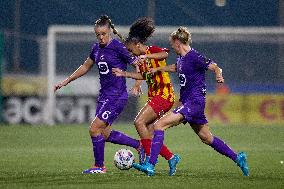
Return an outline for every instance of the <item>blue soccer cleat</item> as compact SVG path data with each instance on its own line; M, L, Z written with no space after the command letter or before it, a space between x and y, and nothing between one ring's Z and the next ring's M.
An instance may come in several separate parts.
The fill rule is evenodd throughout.
M143 170L142 169L142 166L143 164L138 163L134 163L133 162L132 167L139 171Z
M100 167L95 166L91 168L83 171L82 174L102 174L106 173L106 169L105 166L101 167Z
M146 156L145 161L138 163L134 163L133 162L132 167L139 171L141 171L143 165L144 165L148 162L149 162L150 157L148 156Z
M154 176L155 172L155 166L152 164L148 162L145 163L147 164L141 165L140 169L142 170L139 170L145 173L149 176Z
M247 156L244 152L240 152L237 156L237 158L235 162L236 162L239 167L240 167L242 171L244 176L249 176L249 168L247 162Z
M176 167L180 160L181 159L179 155L178 154L174 154L174 155L169 161L168 159L169 169L170 167L169 172L169 176L173 176L175 173L177 168Z

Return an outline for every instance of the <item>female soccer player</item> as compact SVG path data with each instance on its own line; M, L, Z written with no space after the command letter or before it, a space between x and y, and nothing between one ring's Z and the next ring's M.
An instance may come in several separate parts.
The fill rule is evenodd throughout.
M166 112L170 110L174 102L174 93L168 72L158 72L154 74L149 74L149 69L166 66L166 59L168 56L168 50L154 46L148 46L144 44L154 31L155 30L154 21L150 18L144 17L139 19L131 25L129 35L125 42L126 46L130 52L142 59L142 63L139 67L140 73L134 72L127 72L117 68L113 68L113 73L117 76L121 76L131 78L138 80L146 80L148 87L148 101L145 105L139 112L135 119L134 123L137 131L141 139L141 142L145 150L147 156L149 157L150 153L151 141L153 134L153 123ZM176 166L180 160L179 155L172 153L165 145L161 145L161 150L159 154L167 160L170 168L169 173L170 176L174 175L176 170ZM137 168L137 164L135 162L132 167Z
M220 83L224 82L222 75L222 70L211 60L206 58L194 49L191 46L191 35L186 27L180 27L170 35L170 40L171 46L179 57L176 64L170 65L166 67L152 68L151 73L159 71L165 71L178 72L180 83L180 101L181 105L169 113L164 116L154 123L154 135L151 147L151 154L149 162L139 168L148 175L153 176L155 171L154 169L157 158L164 140L164 130L170 127L175 126L181 123L189 123L194 131L204 143L208 145L221 154L226 156L234 161L241 169L245 176L249 176L249 169L247 163L247 158L244 152L237 154L223 141L219 138L215 136L210 132L204 112L205 106L205 96L206 92L205 77L205 71L208 69L214 72L216 76L216 81Z
M66 85L72 81L86 74L92 67L95 63L97 66L99 71L101 88L100 89L97 102L96 115L90 126L89 131L92 140L95 163L93 167L82 172L85 174L102 173L106 173L106 169L104 165L104 152L105 142L110 142L112 143L130 146L134 148L143 150L139 140L136 140L118 131L112 130L111 126L113 122L118 116L126 105L128 97L126 86L126 79L122 77L117 77L113 75L111 69L115 67L125 71L127 67L127 63L132 64L135 60L130 55L126 47L122 43L117 40L112 38L111 33L111 28L114 34L118 34L108 16L103 16L95 22L94 29L98 42L93 45L90 55L82 65L72 74L66 79L55 86L55 91Z

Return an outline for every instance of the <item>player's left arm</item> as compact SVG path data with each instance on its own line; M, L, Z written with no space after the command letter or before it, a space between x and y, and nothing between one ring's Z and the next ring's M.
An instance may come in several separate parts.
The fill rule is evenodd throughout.
M176 64L172 64L170 65L164 66L162 67L150 68L149 73L152 73L153 74L160 71L161 72L174 72L178 71L176 69Z
M167 58L168 56L168 52L164 51L160 51L162 52L152 53L154 54L148 54L140 55L139 58L140 59L143 61L146 59L153 59L162 60Z
M219 83L224 83L224 79L222 75L222 69L219 67L218 66L216 63L213 62L208 65L208 69L214 72L216 77L216 81Z
M141 73L137 72L130 72L124 71L118 68L112 68L112 73L118 77L123 77L130 78L138 80L144 80L143 75Z

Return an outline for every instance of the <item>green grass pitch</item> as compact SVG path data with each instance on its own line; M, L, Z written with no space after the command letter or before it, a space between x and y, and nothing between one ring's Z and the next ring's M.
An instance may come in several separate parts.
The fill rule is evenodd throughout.
M279 163L284 160L284 126L278 126L215 126L210 129L213 133L223 139L235 150L247 152L250 169L250 177L244 177L239 169L230 159L218 154L214 150L200 142L198 138L188 126L181 125L167 130L166 135L166 143L173 152L180 154L182 158L175 176L171 177L167 176L168 168L167 162L160 157L154 177L149 177L135 170L120 171L113 164L113 156L115 151L124 147L106 143L105 154L105 160L108 174L100 175L82 175L81 171L90 167L93 161L91 143L88 133L88 125L38 126L10 126L0 125L0 188L106 188L119 188L128 189L143 188L147 189L168 188L246 188L284 188L284 164ZM137 138L136 131L132 125L115 124L114 128ZM137 152L132 150L137 156Z

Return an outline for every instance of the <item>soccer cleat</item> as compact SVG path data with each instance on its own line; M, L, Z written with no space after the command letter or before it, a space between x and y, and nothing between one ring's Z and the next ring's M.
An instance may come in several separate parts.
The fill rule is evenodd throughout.
M145 158L146 154L145 156L145 151L142 145L139 145L141 146L137 149L139 157L139 163L142 164L144 163Z
M133 162L132 167L138 170L139 171L141 171L143 165L147 165L145 164L149 163L150 156L146 156L145 159L145 161L141 163L134 163ZM158 159L157 161L156 165L158 163Z
M242 171L244 176L249 176L249 168L247 162L247 155L243 152L239 152L241 153L238 153L236 161L237 165L241 168Z
M141 167L147 163L147 161L148 163L150 158L151 157L147 156L145 157L145 161L138 163L134 163L133 162L132 167L139 171L141 171Z
M169 169L170 167L169 172L169 176L173 176L175 173L177 168L176 167L180 160L181 159L179 155L178 154L174 154L174 155L169 161L168 159Z
M145 163L147 164L141 165L140 171L144 172L145 173L149 176L154 176L155 172L155 166L148 162Z
M105 166L101 167L100 167L95 166L91 168L83 171L82 174L102 174L106 173L106 169Z
M145 164L148 162L149 162L150 156L146 156L145 161L142 163Z
M139 171L143 170L142 169L142 165L145 163L142 164L138 163L134 163L133 162L132 167Z

